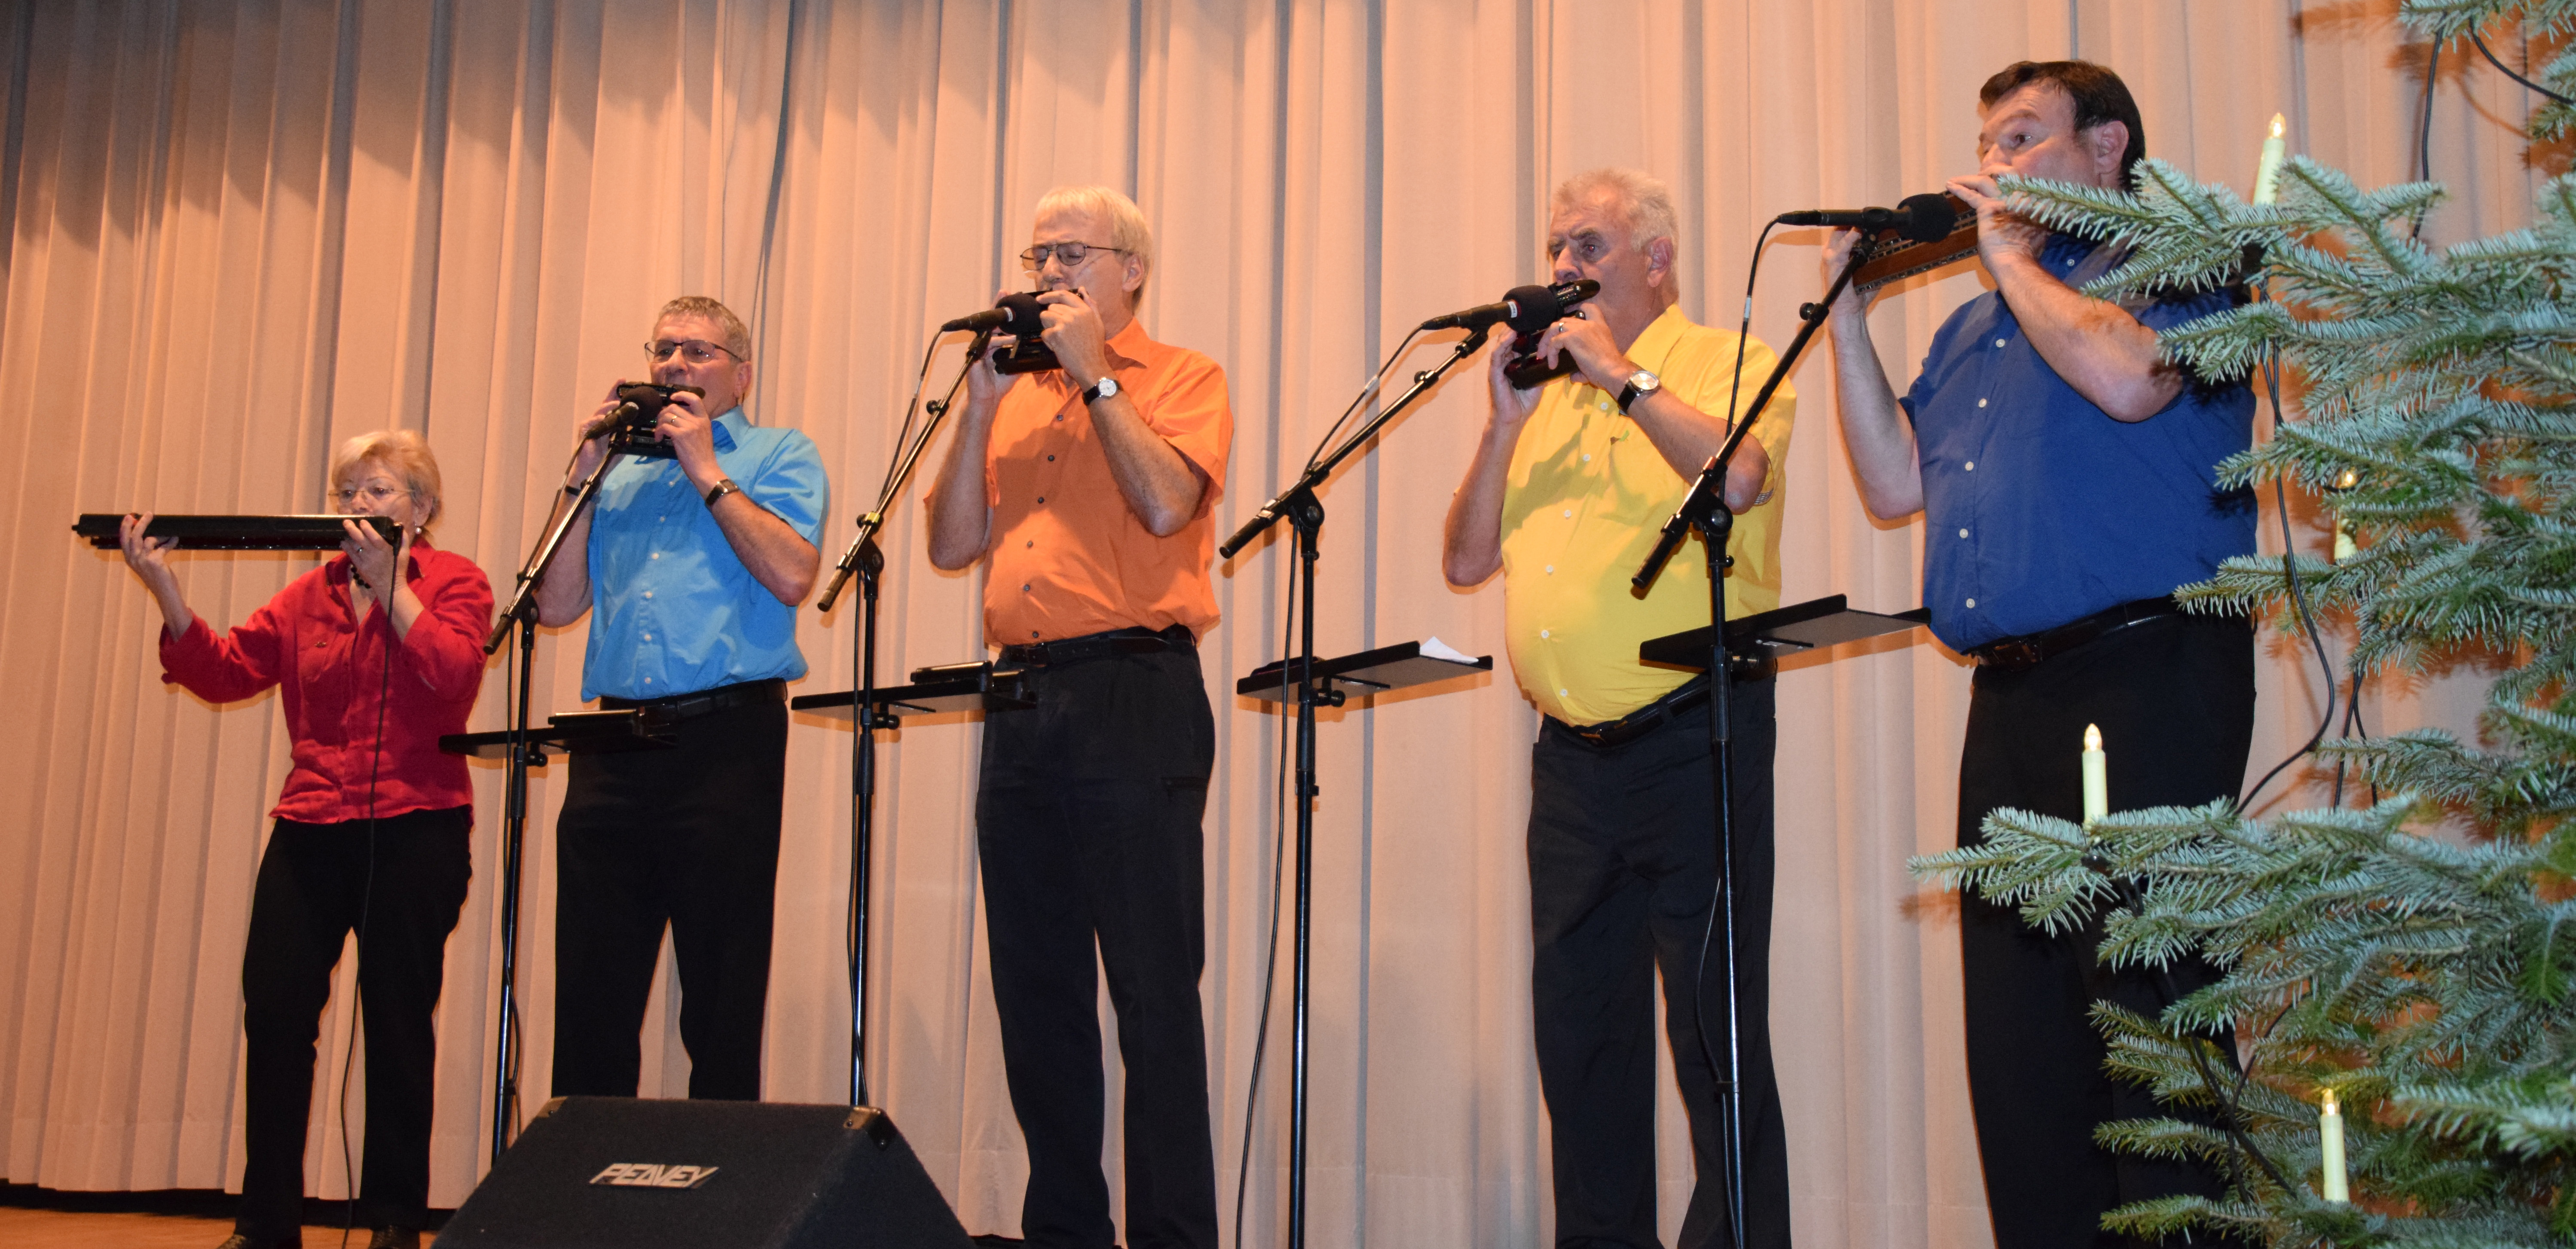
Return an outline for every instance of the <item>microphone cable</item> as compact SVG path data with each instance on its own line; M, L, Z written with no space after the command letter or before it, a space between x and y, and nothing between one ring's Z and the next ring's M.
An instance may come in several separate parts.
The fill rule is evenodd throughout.
M354 1229L359 1195L358 1172L353 1164L348 1125L348 1087L353 1067L358 1017L364 990L354 987L361 982L365 955L364 944L372 909L372 887L377 865L379 823L376 808L394 644L391 617L391 589L385 590L377 605L386 621L387 643L383 661L367 797L368 855L356 932L357 976L353 976L353 991L344 1043L343 1065L336 1097L339 1141L347 1190L341 1245L345 1249ZM403 549L397 546L396 563L391 575L398 584L403 575ZM365 617L357 621L356 640L363 641L366 631Z
M864 904L858 870L859 854L856 786L863 752L870 748L869 708L858 705L857 691L864 662L866 596L863 588L858 612L863 622L850 634L853 690L851 756L853 799L853 847L851 881L845 905L845 982L854 992L852 1015L861 1041L865 1035L865 1022L855 998L862 980L865 934L860 930ZM878 492L879 508L890 508L895 501L887 498L912 437L929 368L935 359L942 334L935 334L924 353L887 468ZM977 338L978 348L970 352L967 365L970 369L981 354L981 345L989 334ZM856 1058L864 1072L866 1056L862 1051ZM873 1099L880 1095L874 1090L862 1090Z
M1284 853L1289 821L1289 757L1291 732L1287 718L1281 717L1275 784L1273 850L1266 958L1251 1068L1248 1076L1242 1146L1239 1153L1233 1224L1235 1246L1243 1245L1243 1227L1248 1176L1261 1077L1266 1053L1267 1029L1274 998L1284 874ZM1295 667L1287 661L1288 650L1294 643L1299 578L1295 559L1288 563L1282 633L1280 699L1283 710L1289 705Z
M1712 893L1692 980L1692 1010L1695 1039L1713 1083L1726 1083L1718 1078L1721 1071L1710 1042L1708 1021L1706 1017L1706 974L1720 912L1725 902L1728 883L1721 855L1712 847ZM1729 404L1726 419L1727 432L1731 435L1736 424L1742 372L1759 269L1769 234L1779 223L1776 217L1762 228L1751 256L1740 323L1734 376L1730 380ZM1740 1031L1741 1022L1737 1015L1738 1005L1730 995L1728 1020L1731 1032ZM1731 679L1731 670L1708 673L1712 686L1709 696L1713 702L1717 698L1714 682ZM1739 1071L1738 1078L1730 1087L1736 1102L1739 1124L1742 1116L1742 1090ZM1718 829L1732 829L1731 812L1715 812ZM1741 1131L1728 1142L1730 1151L1740 1147ZM1733 786L1729 776L1727 789L1731 797ZM1731 1164L1740 1165L1740 1159L1730 1159ZM1726 726L1731 738L1732 724ZM1712 759L1712 768L1719 765ZM1739 1217L1731 1212L1729 1218Z

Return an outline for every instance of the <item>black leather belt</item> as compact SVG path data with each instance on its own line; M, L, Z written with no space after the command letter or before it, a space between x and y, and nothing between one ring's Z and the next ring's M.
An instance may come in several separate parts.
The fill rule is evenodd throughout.
M2182 608L2167 596L2125 603L2042 632L1998 640L1966 651L1980 666L2005 671L2022 671L2093 641L2116 630L2148 620L2182 613Z
M1137 626L1053 641L1002 647L1001 656L1004 662L1032 667L1061 666L1120 655L1146 654L1195 649L1195 637L1186 626L1175 624L1158 631Z
M717 687L708 690L656 699L637 700L603 695L599 700L602 710L644 709L650 721L665 724L676 723L721 711L747 706L784 703L786 699L786 682L782 679L774 678Z
M1604 749L1625 745L1649 734L1675 718L1704 704L1709 696L1710 682L1703 673L1655 701L1614 721L1578 726L1559 720L1554 722L1589 744Z

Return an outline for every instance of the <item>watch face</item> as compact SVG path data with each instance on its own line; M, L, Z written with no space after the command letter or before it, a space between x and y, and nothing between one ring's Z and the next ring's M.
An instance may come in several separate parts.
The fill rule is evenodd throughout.
M1629 384L1635 387L1641 392L1650 392L1660 387L1659 378L1650 371L1639 370L1628 378Z
M1120 390L1119 382L1113 377L1104 377L1098 382L1096 388L1101 398L1106 398L1118 394Z

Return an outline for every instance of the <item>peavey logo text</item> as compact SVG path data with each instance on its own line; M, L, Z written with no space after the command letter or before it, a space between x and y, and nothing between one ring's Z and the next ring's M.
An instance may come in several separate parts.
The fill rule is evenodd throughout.
M717 1166L678 1164L628 1163L612 1163L592 1178L588 1184L676 1189L693 1189L701 1186L721 1168Z

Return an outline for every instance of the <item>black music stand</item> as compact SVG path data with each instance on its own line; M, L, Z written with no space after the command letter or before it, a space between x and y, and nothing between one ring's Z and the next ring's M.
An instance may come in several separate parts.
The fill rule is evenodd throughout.
M1024 689L1022 669L1000 667L988 662L970 662L915 670L912 684L873 690L874 720L880 728L895 724L901 716L1032 708L1036 705ZM861 692L856 689L792 697L790 710L837 719L854 719Z
M522 741L534 755L532 766L546 766L545 753L607 753L668 748L676 744L663 725L647 720L639 708L552 714L547 728L522 731L514 729L442 735L437 742L441 752L471 757L507 759Z
M1730 622L1727 627L1727 650L1738 662L1780 659L1809 649L1824 648L1928 625L1928 607L1890 614L1848 609L1846 596L1836 594ZM1703 627L1650 639L1640 645L1640 661L1648 664L1705 671L1709 663L1712 626Z
M1217 550L1221 558L1230 558L1282 518L1290 521L1299 580L1299 652L1261 670L1274 693L1284 685L1297 702L1296 793L1296 874L1290 1196L1288 1249L1304 1249L1307 1110L1311 884L1312 800L1317 793L1315 758L1315 716L1318 705L1341 706L1348 696L1322 669L1329 665L1314 655L1314 573L1324 512L1316 493L1340 464L1376 436L1394 417L1431 390L1454 365L1482 348L1489 326L1477 326L1435 368L1416 374L1413 385L1334 449L1310 462L1297 481L1265 503ZM1490 670L1490 656L1481 661Z

